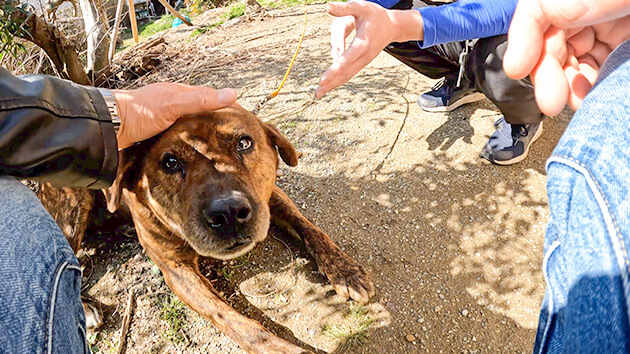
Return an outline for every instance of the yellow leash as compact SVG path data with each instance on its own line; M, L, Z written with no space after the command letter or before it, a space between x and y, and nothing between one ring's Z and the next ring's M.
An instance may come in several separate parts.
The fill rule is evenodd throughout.
M268 95L256 104L256 105L252 111L256 115L260 110L268 101L277 96L280 91L284 85L295 61L300 48L304 38L307 22L307 13L306 8L307 0L305 0L303 5L305 13L304 16L304 20L303 29L298 45L292 58L289 66L279 86L275 91Z

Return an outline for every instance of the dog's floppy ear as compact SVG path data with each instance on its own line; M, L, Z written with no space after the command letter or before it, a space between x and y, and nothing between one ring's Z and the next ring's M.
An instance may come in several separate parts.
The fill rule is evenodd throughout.
M298 154L293 146L282 134L277 127L272 124L268 123L263 123L266 133L272 144L276 146L278 150L280 156L284 162L288 165L293 167L298 164Z
M116 177L112 185L106 189L102 189L107 204L107 208L110 213L114 213L119 207L123 188L128 188L131 172L131 168L135 161L133 157L135 154L131 152L132 148L128 148L118 152L118 157L119 155Z

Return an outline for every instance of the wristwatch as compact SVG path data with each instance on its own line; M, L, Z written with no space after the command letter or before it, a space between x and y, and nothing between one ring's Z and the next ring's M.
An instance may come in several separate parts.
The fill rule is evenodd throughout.
M110 114L115 132L118 133L121 123L120 117L119 116L117 104L114 95L110 90L103 88L97 88L100 93L104 99L110 113Z

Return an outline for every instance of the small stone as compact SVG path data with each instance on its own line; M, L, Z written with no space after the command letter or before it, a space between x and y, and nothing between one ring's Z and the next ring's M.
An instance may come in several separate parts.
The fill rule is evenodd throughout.
M420 317L418 320L419 323L424 323L424 321L425 321L423 317Z
M423 326L422 327L422 331L426 331L425 332L427 331L427 327Z
M408 342L412 342L415 341L416 338L415 337L413 334L407 334L409 335L405 335L407 336L405 337Z
M464 310L463 309L461 313L463 316L467 316L468 315L468 311L465 309Z

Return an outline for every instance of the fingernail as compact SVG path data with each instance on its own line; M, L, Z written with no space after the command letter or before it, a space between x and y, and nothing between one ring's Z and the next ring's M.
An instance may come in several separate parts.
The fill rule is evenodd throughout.
M220 104L233 104L236 99L236 92L232 89L220 89L222 90L218 90L217 99Z
M320 86L319 85L315 91L315 96L318 100L319 99L325 94L324 89Z

